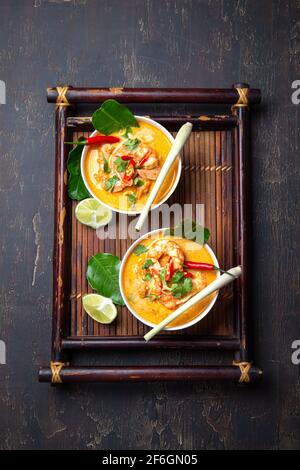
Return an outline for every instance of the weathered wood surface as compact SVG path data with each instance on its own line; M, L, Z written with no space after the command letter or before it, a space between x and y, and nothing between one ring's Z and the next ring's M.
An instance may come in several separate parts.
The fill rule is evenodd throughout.
M300 338L299 302L299 269L297 261L299 250L299 108L291 102L291 82L300 78L300 1L282 1L167 1L27 0L19 1L2 0L0 7L0 79L7 83L7 104L0 107L1 272L1 297L0 338L7 344L7 366L0 365L0 448L151 448L155 449L246 448L300 448L299 367L291 363L291 342ZM51 327L54 160L54 131L53 106L46 103L45 88L59 83L77 86L107 86L224 87L242 80L262 90L263 102L253 120L251 191L253 196L252 272L255 362L265 370L264 382L255 388L242 389L222 384L124 384L79 385L56 389L37 383L37 367L49 359ZM156 352L157 363L167 360L171 364L183 364L184 355L172 352ZM118 364L118 353L102 354L103 363ZM146 365L149 360L146 350L140 357ZM137 359L133 353L127 358L133 366Z

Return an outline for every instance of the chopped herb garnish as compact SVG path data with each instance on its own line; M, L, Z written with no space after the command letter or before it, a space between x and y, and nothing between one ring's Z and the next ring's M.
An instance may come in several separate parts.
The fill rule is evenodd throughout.
M127 138L127 139L129 138L129 134L132 133L132 129L131 127L127 127L124 134L122 136L123 138Z
M154 301L159 299L160 297L159 295L148 293L150 294L146 294L144 297L144 298L148 298L150 301Z
M119 181L119 178L115 175L107 180L106 179L105 185L105 189L112 192L116 183Z
M149 281L153 278L152 277L151 273L146 273L146 274L143 279L145 281Z
M141 178L140 180L137 176L135 179L134 177L134 184L136 187L140 187L144 185L145 183Z
M140 140L136 138L134 139L126 139L128 140L124 142L124 145L129 149L127 150L131 151L135 150L138 146L140 142Z
M109 174L111 171L111 169L110 169L108 161L102 153L103 165L103 167L104 173Z
M168 287L167 283L165 277L166 279L166 269L161 269L159 273L159 276L161 280L162 284L164 290L166 290L170 291L172 289Z
M116 167L119 172L123 173L125 172L128 165L129 161L126 161L119 157L115 160L115 163Z
M184 273L181 271L177 271L172 277L170 280L170 281L172 284L180 282L184 276Z
M131 193L127 195L127 197L131 207L134 207L136 202L136 197L134 193Z
M159 273L160 278L163 284L166 283L165 277L166 275L166 269L161 269Z
M151 259L146 259L146 260L143 266L143 269L147 269L154 264L153 260Z
M192 290L193 286L192 280L189 278L184 278L183 284L175 285L173 290L172 288L172 293L173 297L177 298L181 298Z
M134 250L133 252L138 256L143 253L147 252L148 250L146 246L142 244L139 244Z

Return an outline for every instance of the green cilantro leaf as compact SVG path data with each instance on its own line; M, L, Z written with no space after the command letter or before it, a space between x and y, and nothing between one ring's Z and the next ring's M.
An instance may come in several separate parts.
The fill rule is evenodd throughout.
M134 151L138 146L140 142L140 140L136 138L134 139L128 139L128 140L124 142L124 144L127 148L130 151Z
M126 161L119 157L115 160L115 163L116 167L119 172L123 173L125 172L128 165L129 161Z
M141 178L140 180L137 176L135 179L134 177L134 184L136 187L140 187L144 185L145 183Z
M147 252L148 250L146 246L142 244L139 244L134 250L133 252L138 256L143 253Z
M184 276L184 273L181 271L177 271L172 277L170 280L170 281L172 284L180 282Z
M106 179L105 185L105 189L112 192L116 183L119 181L119 178L115 175L113 176L107 180Z
M131 193L127 195L127 197L129 201L131 207L134 207L136 202L136 197L134 193Z
M181 298L192 290L193 286L192 280L189 278L184 278L184 280L182 284L176 285L176 286L173 290L172 288L172 293L173 297L177 298Z
M152 277L151 273L146 273L143 279L145 281L149 281L153 278Z
M103 167L104 173L109 174L111 171L111 169L110 169L108 161L102 153L103 164L105 165Z
M151 259L146 259L146 260L142 268L145 269L147 269L154 264L153 260Z

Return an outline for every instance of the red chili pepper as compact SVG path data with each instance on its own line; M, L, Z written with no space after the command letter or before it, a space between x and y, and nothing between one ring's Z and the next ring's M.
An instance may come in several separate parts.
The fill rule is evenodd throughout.
M124 161L128 161L132 160L132 156L130 155L123 155L125 156L121 156L121 159Z
M166 281L169 281L173 275L174 273L174 262L172 257L170 257L168 264L168 268L167 273L165 277Z
M120 141L120 138L113 136L96 136L92 137L88 137L87 139L79 141L71 142L65 142L65 144L80 145L98 145L108 143L116 143Z
M133 178L135 171L135 161L132 159L131 159L128 164L123 177L123 180L126 182L131 181L129 180Z
M185 263L184 263L187 268L193 269L208 270L212 270L217 269L214 265L206 263L197 262L191 261L185 261Z
M194 275L192 273L188 272L184 272L184 277L187 278L194 278Z
M151 150L149 149L146 154L139 162L139 167L142 167L144 164L149 158L151 154Z
M215 270L231 275L231 274L212 264L206 263L197 262L189 261L185 261L184 266L191 269L208 270Z

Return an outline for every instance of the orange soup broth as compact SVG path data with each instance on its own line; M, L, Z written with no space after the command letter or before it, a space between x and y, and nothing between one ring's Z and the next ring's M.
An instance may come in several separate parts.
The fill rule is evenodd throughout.
M134 208L131 207L127 195L133 191L135 187L127 187L122 191L114 193L105 190L95 176L98 174L100 166L98 148L91 145L88 149L84 164L84 174L87 182L93 194L101 201L113 209L118 209L128 211L140 211L143 207L153 186L156 181L152 181L148 193L143 195L136 203ZM160 160L159 166L162 167L170 150L172 143L168 138L161 130L146 122L138 120L139 127L132 128L133 138L141 136L144 132L152 135L153 139L148 145L154 149ZM178 158L173 165L164 182L153 204L158 204L168 193L173 186L175 182L178 170ZM121 138L124 134L124 129L111 135ZM114 146L119 145L119 143L111 145Z
M158 324L173 311L168 309L157 300L151 300L148 298L143 298L138 295L137 283L136 266L138 262L140 266L147 258L147 252L138 256L132 252L127 259L123 272L122 285L126 300L134 312L147 321L153 324ZM214 264L213 260L205 246L189 240L170 236L164 238L173 240L183 249L186 261L193 261ZM181 326L191 321L200 315L207 308L211 301L215 298L216 294L212 294L192 307L171 323L169 327ZM215 280L217 275L215 271L202 271L208 284ZM153 242L153 236L141 241L141 244L147 247ZM190 268L188 271L193 272Z

